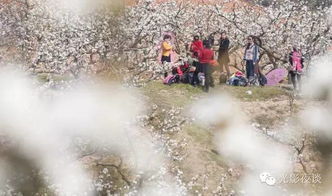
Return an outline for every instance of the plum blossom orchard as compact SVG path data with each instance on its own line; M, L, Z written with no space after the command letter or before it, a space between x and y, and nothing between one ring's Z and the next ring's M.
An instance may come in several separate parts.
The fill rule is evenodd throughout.
M155 70L158 68L157 63L157 54L156 47L161 39L163 32L173 32L176 36L175 44L176 48L176 52L183 56L186 56L186 46L192 39L193 35L199 35L206 38L212 33L222 31L226 31L232 43L231 51L235 59L232 64L240 68L239 65L242 57L236 55L236 51L244 47L245 39L248 35L255 35L261 49L261 66L264 67L270 65L274 67L283 66L288 62L287 55L291 47L295 45L301 48L308 61L312 56L324 53L331 44L331 28L328 26L326 13L328 8L321 8L313 9L309 7L305 1L295 2L287 0L283 1L274 1L269 7L262 7L239 1L218 1L208 4L198 4L182 1L178 2L172 1L167 1L163 3L158 3L148 0L140 0L136 6L126 8L126 14L125 31L129 37L128 50L129 61L142 70ZM130 50L138 50L136 55L131 54Z
M331 56L327 56L324 61L315 61L307 66L314 66L313 78L309 81L307 93L315 92L317 98L325 101L327 107L315 107L304 111L294 124L286 122L284 126L267 131L249 124L248 120L242 115L232 115L238 113L235 100L224 95L202 98L195 94L185 94L185 103L193 102L188 116L183 115L185 109L178 99L175 105L166 98L167 90L154 90L161 94L150 97L119 86L80 85L75 83L67 89L40 89L35 82L15 72L1 72L0 92L6 96L0 96L0 131L1 146L10 147L4 150L5 159L0 161L0 179L0 194L15 193L26 187L14 184L20 176L15 171L23 165L23 170L41 169L42 173L32 174L34 180L39 182L35 186L41 193L50 191L60 195L109 194L146 195L182 195L195 194L233 195L246 193L250 195L279 195L286 194L303 195L300 191L282 186L272 188L257 181L259 174L265 170L273 172L278 176L293 171L295 164L301 172L308 173L318 172L326 173L326 178L331 179L330 158L324 158L321 168L310 163L311 147L317 147L322 156L328 157L331 153L331 139L329 119L331 115ZM261 49L260 66L264 68L286 66L290 47L295 45L301 48L308 62L315 56L324 55L332 43L331 21L327 19L328 10L324 7L311 8L307 2L286 0L274 1L265 7L238 0L213 1L199 4L181 1L136 0L135 4L118 10L108 6L76 10L84 1L0 0L0 64L18 63L29 72L77 76L105 72L113 72L124 76L130 84L139 85L151 80L159 78L164 68L159 62L159 45L165 32L174 34L175 52L182 56L188 55L187 45L196 33L206 39L211 33L226 31L231 41L232 65L239 69L246 37L253 34ZM227 161L235 161L243 165L244 174L228 165L208 164L204 161L190 162L189 156L202 156L200 149L208 159L228 157ZM180 137L186 134L185 127L193 129L191 134L203 137L198 139L201 143L205 137L215 141L213 149L208 148L213 142L204 145L203 149L195 148L190 137ZM195 122L200 120L205 129L215 131L210 135L195 127ZM1 140L3 135L8 136L13 142L8 145ZM86 165L96 169L93 176L85 169ZM183 162L197 167L183 169ZM17 168L11 166L13 162L21 162ZM306 121L315 113L313 122ZM326 184L326 196L331 191ZM314 139L315 134L319 135L317 143ZM218 177L214 179L212 173L218 173ZM23 154L24 160L16 160ZM319 130L313 133L307 129ZM14 178L6 182L8 176ZM196 175L189 177L188 172ZM48 190L39 190L41 186Z
M327 8L311 9L305 1L295 2L289 0L275 1L266 8L241 1L218 1L208 4L197 4L184 1L167 1L159 3L149 0L138 0L135 5L126 7L124 11L115 11L107 7L86 13L79 13L57 9L57 4L37 0L25 1L2 1L7 2L0 5L0 15L4 20L0 20L2 46L15 45L20 53L26 68L34 72L59 73L67 73L76 77L81 73L94 73L108 70L122 70L130 75L129 79L138 81L158 78L163 68L158 62L159 46L163 33L172 32L175 36L176 52L183 57L187 55L186 46L196 34L206 37L213 32L227 31L231 41L232 65L240 69L241 56L239 52L244 47L246 35L255 35L261 49L261 66L264 67L269 65L275 67L284 66L287 61L286 57L291 46L295 45L301 48L306 58L310 60L312 56L324 53L331 44L331 30L327 23Z
M108 7L99 8L97 12L78 13L63 9L59 9L58 1L44 1L33 0L29 1L4 1L0 6L1 18L5 18L0 23L2 33L1 40L3 44L11 45L21 49L22 59L19 63L23 63L25 68L37 73L41 72L61 74L69 73L76 77L81 73L94 73L103 68L103 60L116 59L117 54L120 49L121 42L114 41L114 39L121 40L119 37L122 35L116 27L118 22L114 19L116 13Z

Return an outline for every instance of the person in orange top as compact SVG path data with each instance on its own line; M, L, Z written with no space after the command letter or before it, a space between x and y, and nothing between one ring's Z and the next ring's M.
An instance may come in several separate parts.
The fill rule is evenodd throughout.
M164 38L164 40L162 44L162 54L161 61L164 65L164 62L171 62L171 53L173 48L171 44L171 36L169 35L165 35Z

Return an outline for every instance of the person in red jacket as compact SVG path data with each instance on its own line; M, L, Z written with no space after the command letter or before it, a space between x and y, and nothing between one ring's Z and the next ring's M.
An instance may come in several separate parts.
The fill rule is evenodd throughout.
M193 54L192 57L196 58L198 57L200 52L203 48L203 42L198 38L200 37L196 35L195 37L194 35L194 39L191 44L190 48L190 52L194 53Z
M199 55L199 62L200 64L198 72L203 72L205 77L204 91L207 92L209 91L209 86L214 87L214 82L212 77L212 73L213 69L210 63L214 58L214 52L211 48L211 46L208 40L204 40L203 45L204 47L201 51Z

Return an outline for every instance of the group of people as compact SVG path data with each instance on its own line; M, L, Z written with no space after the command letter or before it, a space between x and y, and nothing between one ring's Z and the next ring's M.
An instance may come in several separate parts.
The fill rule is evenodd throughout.
M220 38L217 43L217 52L212 49L215 44L214 36L210 36L209 38L202 41L199 36L195 35L189 47L190 54L189 57L194 60L190 62L181 60L182 61L181 65L173 69L172 70L171 77L166 71L164 76L167 84L180 81L194 85L202 85L205 92L209 91L209 87L213 87L215 86L212 74L219 66L221 73L219 84L224 83L223 76L226 76L228 84L232 85L234 81L238 81L237 79L244 81L242 85L252 85L254 84L263 86L268 82L257 65L260 59L259 48L255 41L255 36L247 36L247 43L244 49L243 62L246 68L245 73L237 72L231 76L229 51L230 45L230 41L227 36L226 32L220 33ZM300 85L296 84L299 83L301 79L301 74L303 66L303 59L301 53L295 46L289 56L291 68L289 72L295 90ZM163 64L171 62L171 56L173 48L170 35L165 35L162 45L162 54L161 61Z

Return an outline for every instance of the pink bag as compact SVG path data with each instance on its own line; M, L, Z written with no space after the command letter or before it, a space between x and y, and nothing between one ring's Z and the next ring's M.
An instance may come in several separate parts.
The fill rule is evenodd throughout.
M163 84L170 85L173 83L176 83L176 76L174 75L168 75L165 79L164 77Z

